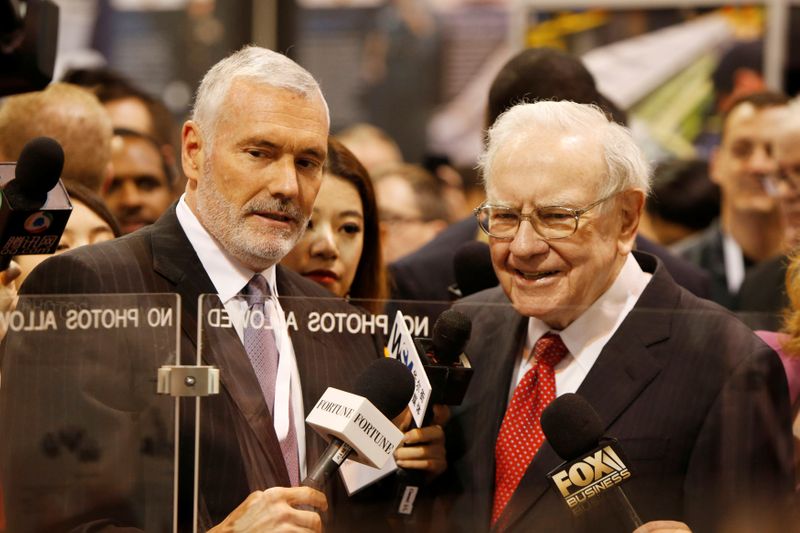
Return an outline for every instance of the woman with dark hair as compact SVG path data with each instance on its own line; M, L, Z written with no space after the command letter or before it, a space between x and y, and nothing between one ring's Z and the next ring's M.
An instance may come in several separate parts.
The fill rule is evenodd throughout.
M355 156L337 140L331 137L328 142L328 154L322 182L307 229L293 249L282 261L283 265L323 285L336 295L361 301L355 302L373 312L380 312L383 306L381 301L388 296L388 285L381 252L376 200L369 174Z

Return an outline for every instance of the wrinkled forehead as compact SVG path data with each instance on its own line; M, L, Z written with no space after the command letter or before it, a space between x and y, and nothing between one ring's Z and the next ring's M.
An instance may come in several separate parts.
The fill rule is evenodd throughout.
M572 189L582 189L590 193L597 191L605 184L608 174L602 138L595 132L549 131L532 131L509 139L497 149L486 184L487 196L508 196L510 190L519 195L532 196L541 194L563 196L555 193Z
M726 142L730 142L745 137L761 140L771 140L774 136L775 131L786 117L787 111L787 106L772 106L760 108L755 106L751 103L743 103L732 110L724 125L723 135Z

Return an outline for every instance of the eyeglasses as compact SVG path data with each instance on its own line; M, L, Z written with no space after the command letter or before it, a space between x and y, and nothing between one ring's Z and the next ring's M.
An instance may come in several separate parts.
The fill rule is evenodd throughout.
M509 240L514 238L523 220L528 220L539 235L546 240L564 239L572 235L578 230L580 217L595 207L613 197L616 193L605 197L581 209L575 209L557 206L550 206L540 207L527 214L523 214L520 210L514 208L489 204L484 203L474 210L481 229L490 236L498 239Z

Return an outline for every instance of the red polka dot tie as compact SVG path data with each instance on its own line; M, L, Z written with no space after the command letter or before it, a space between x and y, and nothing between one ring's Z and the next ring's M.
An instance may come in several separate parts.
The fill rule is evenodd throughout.
M556 393L554 366L569 352L559 336L548 332L538 340L533 350L535 361L534 366L528 370L515 389L501 425L495 449L495 461L496 465L494 502L492 516L492 525L496 522L507 504L537 451L545 439L540 423L542 412L547 405L555 399Z

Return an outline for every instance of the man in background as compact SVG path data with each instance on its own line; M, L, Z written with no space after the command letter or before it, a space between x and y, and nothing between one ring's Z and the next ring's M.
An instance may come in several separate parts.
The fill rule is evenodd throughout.
M771 193L777 200L784 224L785 253L755 266L747 272L739 292L736 307L740 314L748 324L755 328L776 331L782 328L782 311L788 307L790 302L786 290L786 271L792 255L798 252L800 244L800 107L794 102L789 106L787 115L775 131L774 146L774 155L779 169L769 184Z
M123 76L108 69L72 70L65 75L64 79L91 89L100 100L111 118L115 133L112 149L115 172L111 179L106 181L101 191L104 199L120 223L124 233L129 233L139 228L153 223L166 209L183 188L184 182L176 171L174 140L177 136L172 114L162 102L139 88Z
M710 178L720 187L721 201L720 219L686 246L677 249L683 257L708 272L711 277L711 299L730 309L734 309L737 294L748 270L755 265L784 252L784 233L782 216L775 198L770 192L771 184L779 169L773 153L773 137L782 120L786 117L788 99L782 94L770 92L751 93L734 103L723 121L721 144L713 153L710 163Z
M157 140L149 135L131 129L115 128L112 148L113 176L106 183L103 189L103 198L118 220L124 233L129 233L155 222L167 209L174 199L174 174Z

